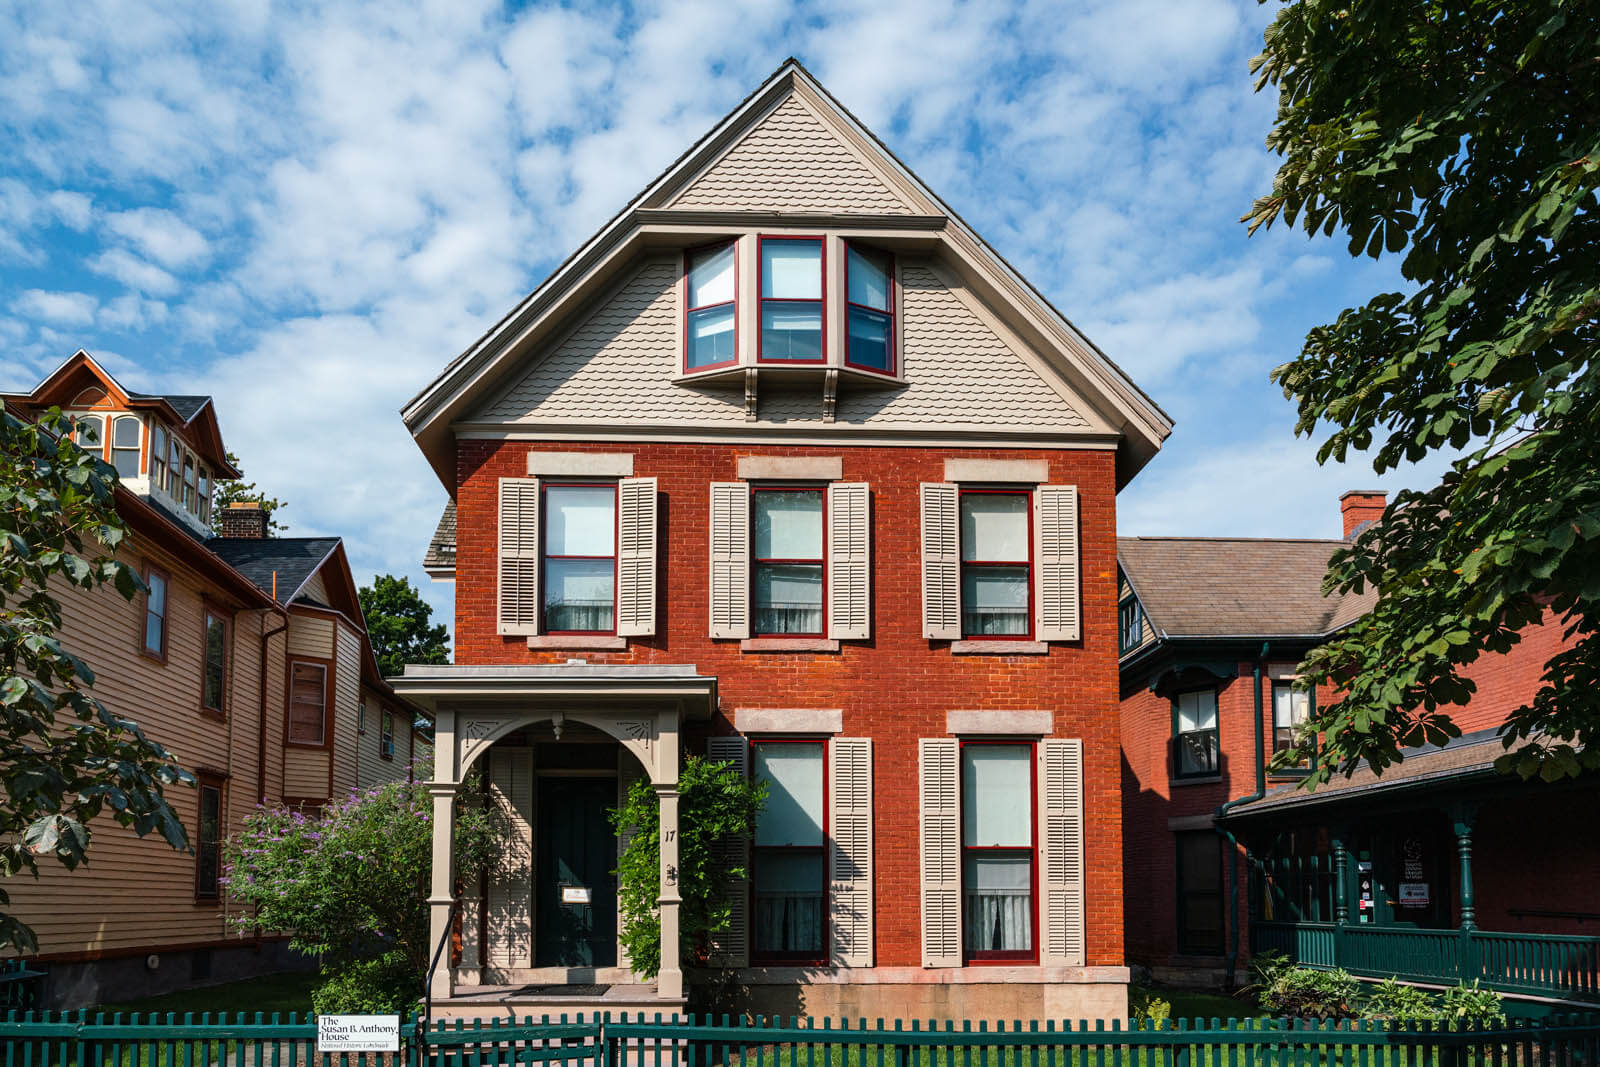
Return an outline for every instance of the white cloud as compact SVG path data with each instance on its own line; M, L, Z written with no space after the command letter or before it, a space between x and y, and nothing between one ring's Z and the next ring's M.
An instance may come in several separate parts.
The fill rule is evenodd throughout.
M148 208L110 213L104 221L111 231L128 239L149 257L168 269L179 269L191 266L206 258L209 248L207 240L201 233L167 210Z
M12 310L18 314L53 324L71 326L86 325L93 322L98 303L92 295L79 292L48 291L37 289L29 289L20 294L12 303Z
M111 277L132 289L156 295L170 295L176 293L179 287L177 279L169 273L121 248L111 248L93 257L86 264L91 271Z

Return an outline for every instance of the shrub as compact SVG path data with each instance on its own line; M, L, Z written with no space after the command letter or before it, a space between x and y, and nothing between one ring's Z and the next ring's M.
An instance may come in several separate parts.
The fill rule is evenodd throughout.
M1356 978L1342 969L1322 970L1298 966L1279 954L1267 954L1253 959L1250 966L1257 980L1250 990L1258 995L1261 1007L1267 1013L1279 1016L1325 1019L1354 1018L1354 1005L1360 985Z
M1501 999L1493 990L1481 988L1476 979L1471 986L1459 985L1444 992L1440 999L1441 1018L1448 1024L1486 1026L1496 1025L1505 1022L1505 1016Z
M1368 1019L1382 1019L1408 1023L1431 1021L1441 1018L1440 1008L1434 997L1422 989L1400 983L1392 977L1377 985L1367 997L1362 1007L1361 1016Z
M1130 986L1130 1011L1133 1019L1148 1020L1158 1025L1171 1017L1172 1006L1170 1001L1158 995L1157 991L1146 986Z
M417 999L420 988L418 972L404 951L392 950L375 957L345 962L333 968L324 968L321 981L312 994L312 1006L315 1013L384 1014L406 1014Z

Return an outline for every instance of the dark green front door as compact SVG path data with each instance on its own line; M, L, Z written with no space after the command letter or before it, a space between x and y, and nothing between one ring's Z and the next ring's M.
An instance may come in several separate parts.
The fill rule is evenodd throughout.
M536 863L536 966L600 967L616 965L616 896L614 875L616 839L605 813L616 805L616 778L541 776L538 785Z

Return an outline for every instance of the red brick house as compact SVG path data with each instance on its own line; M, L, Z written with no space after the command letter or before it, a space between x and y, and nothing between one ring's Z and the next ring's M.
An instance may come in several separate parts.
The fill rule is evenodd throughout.
M1169 419L798 65L791 60L405 408L405 421L453 500L426 558L430 574L456 582L456 664L407 670L396 689L438 715L434 936L458 930L459 948L432 984L446 1011L672 1008L684 1002L673 863L682 754L706 751L767 780L773 796L752 843L750 884L735 887L736 926L716 949L764 1011L897 1016L1123 1016L1125 984L1114 535L1116 493L1161 446ZM662 800L663 969L654 987L640 985L617 951L613 841L602 815L629 780L648 776ZM512 830L505 858L481 886L454 886L446 831L465 775L478 766ZM607 987L588 998L526 991L571 982Z
M1300 693L1291 683L1303 654L1364 615L1372 596L1322 597L1321 584L1330 555L1345 541L1213 538L1119 538L1127 955L1131 964L1168 983L1221 986L1253 951L1282 951L1307 963L1432 985L1475 980L1529 1000L1590 1002L1600 990L1600 944L1593 888L1600 876L1600 834L1591 821L1563 818L1568 810L1592 810L1600 795L1593 777L1553 785L1495 774L1493 760L1504 752L1496 727L1537 690L1545 663L1562 645L1561 626L1550 616L1505 654L1482 657L1465 672L1478 687L1470 703L1452 714L1463 735L1442 748L1414 750L1379 777L1365 767L1308 794L1296 773L1267 774L1263 765L1316 705L1335 698L1331 689ZM1346 540L1384 513L1383 493L1347 493L1340 499Z

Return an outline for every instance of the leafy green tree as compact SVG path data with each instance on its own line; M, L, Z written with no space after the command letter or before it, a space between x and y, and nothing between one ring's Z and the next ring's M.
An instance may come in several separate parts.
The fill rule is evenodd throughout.
M767 794L767 783L750 781L726 763L689 756L680 772L678 882L681 901L679 917L681 957L685 962L707 963L711 938L728 928L732 913L725 889L731 881L747 877L749 872L719 843L751 835ZM657 905L660 889L659 801L651 784L641 779L631 784L622 806L610 814L622 846L617 871L622 943L634 972L651 979L660 972L661 935Z
M269 536L285 532L289 528L276 520L275 513L286 505L285 501L269 497L252 482L244 482L239 459L231 451L225 454L229 463L241 471L241 478L217 481L215 489L215 502L212 511L212 530L220 535L223 531L222 516L231 504L237 502L252 502L260 505L266 516L266 529Z
M142 837L156 831L175 849L189 848L185 830L163 794L165 786L195 782L164 747L144 735L137 722L111 711L91 694L95 675L88 664L62 647L59 636L63 620L57 594L100 593L131 599L145 588L135 572L112 556L127 534L114 506L115 470L71 443L71 422L54 407L34 424L0 412L0 874L9 877L27 871L37 875L39 860L53 858L71 870L88 860L92 821L104 813ZM0 911L0 947L37 952L36 934L14 915ZM9 906L9 896L0 888L0 909Z
M291 946L321 958L323 981L317 1000L319 1010L349 1010L388 1006L396 996L414 1001L435 946L430 943L428 895L432 850L432 802L425 782L397 782L355 793L313 815L287 808L260 807L246 819L243 829L227 842L225 880L232 898L251 908L233 919L241 930L268 929L293 931ZM456 806L455 845L459 878L475 881L498 852L501 831L481 806L464 801ZM462 798L476 797L479 792L471 782L463 785Z
M1476 691L1461 669L1482 655L1507 652L1522 630L1552 612L1572 644L1548 662L1540 690L1501 729L1505 743L1533 739L1500 759L1501 770L1554 779L1600 765L1600 538L1600 386L1595 359L1600 311L1600 6L1568 0L1294 0L1280 9L1251 68L1280 95L1277 117L1266 144L1283 158L1271 190L1245 217L1251 230L1279 222L1328 235L1342 229L1352 255L1398 254L1407 291L1383 293L1309 333L1300 356L1272 373L1298 407L1300 434L1324 432L1319 462L1372 448L1378 473L1445 449L1462 453L1436 488L1400 493L1381 521L1333 558L1328 588L1377 591L1372 613L1307 658L1304 677L1343 686L1344 698L1320 711L1284 764L1311 755L1310 738L1322 731L1313 785L1366 759L1378 770L1400 760L1402 746L1444 742L1460 733L1450 714Z
M406 578L379 574L371 586L361 588L358 594L380 672L386 677L401 674L406 663L443 664L448 662L450 653L448 633L444 624L430 625L432 610Z

